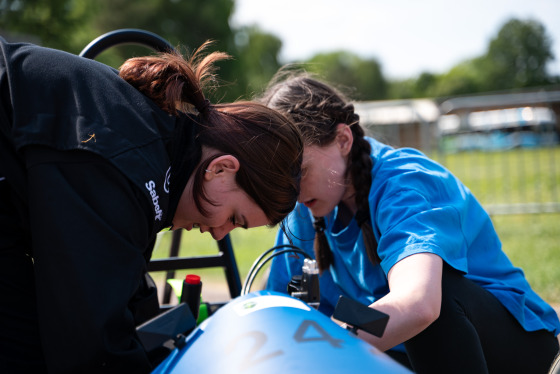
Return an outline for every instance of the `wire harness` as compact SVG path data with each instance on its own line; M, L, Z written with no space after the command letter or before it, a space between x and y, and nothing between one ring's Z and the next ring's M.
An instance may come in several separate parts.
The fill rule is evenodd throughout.
M250 289L257 275L264 266L264 265L275 257L282 254L287 253L298 253L302 255L306 258L312 260L311 256L300 248L296 246L288 244L281 245L275 246L263 252L255 261L252 265L248 273L244 283L241 291L241 295L245 295L250 292ZM271 254L271 252L275 252Z

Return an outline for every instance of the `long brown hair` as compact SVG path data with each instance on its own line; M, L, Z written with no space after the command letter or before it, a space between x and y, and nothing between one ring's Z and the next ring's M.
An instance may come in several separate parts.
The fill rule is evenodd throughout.
M200 203L201 199L211 202L204 192L202 183L204 171L212 160L220 155L229 154L234 156L240 161L240 168L236 175L236 182L257 204L263 211L272 225L280 223L295 206L299 192L303 143L299 130L287 117L264 105L252 102L241 102L213 105L206 99L203 90L215 88L217 84L214 68L215 62L229 58L227 54L220 52L213 52L205 56L203 52L211 42L206 42L190 56L184 57L177 51L150 56L129 59L120 67L120 76L158 104L160 108L173 115L177 115L181 112L191 112L197 114L196 119L200 128L197 137L198 144L217 150L218 154L202 161L194 172L194 186L193 193L195 202L200 211L206 214Z
M372 181L371 172L373 164L370 155L371 148L359 123L359 116L354 112L354 107L344 95L333 87L316 79L305 73L289 73L280 72L272 81L265 93L260 100L266 105L288 115L295 123L302 133L305 145L327 146L335 140L337 125L341 123L349 125L353 135L353 144L348 162L347 173L350 177L356 192L355 198L358 208L355 218L361 229L367 253L372 263L378 263L377 245L369 216L369 205L368 196ZM331 250L324 234L325 226L325 221L323 217L315 217L314 227L316 232L315 243L315 254L321 272L334 262Z

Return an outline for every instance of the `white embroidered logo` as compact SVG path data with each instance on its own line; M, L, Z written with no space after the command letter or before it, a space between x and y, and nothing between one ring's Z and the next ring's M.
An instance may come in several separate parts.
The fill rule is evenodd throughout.
M166 173L165 179L164 182L163 188L166 193L169 193L170 179L170 174L171 176L170 170L171 172L171 167L169 167Z
M155 220L162 220L163 211L161 209L159 203L159 197L155 189L156 184L151 179L149 182L145 184L145 186L150 193L154 207L156 215L155 216Z

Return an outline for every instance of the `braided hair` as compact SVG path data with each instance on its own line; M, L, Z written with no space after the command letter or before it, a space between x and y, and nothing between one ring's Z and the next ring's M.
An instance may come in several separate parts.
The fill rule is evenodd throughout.
M336 89L304 73L287 77L279 76L273 81L261 99L264 104L289 116L299 128L303 135L305 146L325 146L330 144L335 140L337 133L337 125L341 123L347 124L351 129L353 137L353 143L348 160L347 173L355 189L355 200L358 208L355 217L357 223L362 231L365 246L368 257L373 264L380 263L377 253L377 244L371 225L368 196L372 181L371 172L373 165L370 155L371 149L369 142L364 138L365 133L359 122L359 115L355 113L353 105ZM315 255L321 272L327 269L333 262L333 256L324 232L326 226L324 217L315 217L314 227L316 234L314 244Z

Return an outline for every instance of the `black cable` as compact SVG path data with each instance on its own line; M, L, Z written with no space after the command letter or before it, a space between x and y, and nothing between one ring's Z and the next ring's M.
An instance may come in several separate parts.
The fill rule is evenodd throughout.
M300 250L300 248L290 244L283 244L285 245L281 245L275 246L263 252L255 261L252 265L249 271L243 287L242 290L245 289L249 276L251 275L257 265L264 257L264 256L273 251L278 249L285 248L294 248Z
M304 251L296 249L285 249L274 253L268 257L261 263L257 266L256 270L253 274L252 273L250 278L247 278L247 286L242 294L243 295L249 292L251 286L258 273L266 263L276 256L286 253L300 253L304 255L308 258L310 258L311 257L304 252Z
M250 289L252 284L258 273L266 263L276 256L286 253L299 253L309 259L313 258L307 253L300 248L293 245L286 244L273 247L267 250L260 255L255 261L249 271L242 289L241 295L244 295L248 293ZM290 248L280 250L267 257L263 262L259 264L267 254L282 248Z
M246 294L249 290L257 274L265 263L278 254L271 255L270 257L266 259L263 263L259 265L259 263L264 257L264 256L273 251L283 248L290 248L292 249L280 251L282 253L293 252L302 254L306 257L311 259L311 256L306 253L298 247L288 244L280 245L271 248L262 253L255 261L249 271L242 289L241 295Z

